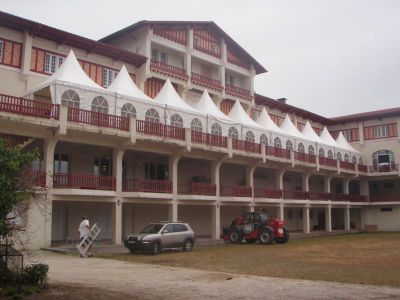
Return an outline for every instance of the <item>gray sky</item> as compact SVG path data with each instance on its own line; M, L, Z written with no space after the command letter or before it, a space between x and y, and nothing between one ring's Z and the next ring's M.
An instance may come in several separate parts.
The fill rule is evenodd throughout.
M48 0L1 0L0 10L8 12L61 29L93 39L98 39L140 20L203 20L214 21L267 69L268 73L256 76L255 88L258 93L274 98L288 98L288 103L328 117L386 108L400 106L400 1L394 0L259 0L229 0L223 1L211 0L183 1L175 0L115 0L111 1L73 0L64 1Z

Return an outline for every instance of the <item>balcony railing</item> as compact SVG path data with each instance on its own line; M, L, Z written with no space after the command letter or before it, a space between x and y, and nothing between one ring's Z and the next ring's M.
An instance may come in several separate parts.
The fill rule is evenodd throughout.
M282 197L282 190L261 189L255 189L254 192L254 197L259 198L266 198L277 199L281 199Z
M400 196L395 196L391 195L387 196L378 196L374 195L376 196L369 196L369 202L400 202Z
M227 84L226 83L225 88L226 93L231 95L236 96L243 98L247 100L252 100L253 98L253 97L250 92L250 91L239 87Z
M333 167L336 168L337 166L337 160L330 158L323 157L319 157L319 164L323 166Z
M33 185L37 187L46 187L46 172L42 171L35 171L31 173L31 177L33 182Z
M209 77L204 76L200 74L192 72L191 80L195 83L200 85L203 86L217 90L221 91L223 90L223 86L222 86L220 81Z
M178 192L179 194L198 195L202 195L215 196L216 194L216 185L213 184L197 183L186 182L178 185Z
M232 139L232 146L234 150L237 150L247 152L256 153L260 154L261 152L261 144L259 144L247 141L243 141L234 139Z
M72 188L83 189L104 190L115 190L115 177L109 176L104 176L88 175L68 173L55 173L53 176L53 188Z
M161 72L166 73L170 75L178 77L185 80L188 80L189 76L187 75L186 70L170 65L155 60L151 60L151 70L155 70Z
M304 191L285 191L284 189L283 194L283 199L292 199L305 200L309 198L309 193Z
M266 155L272 156L280 158L290 159L290 150L275 147L267 146L266 147Z
M172 193L172 182L168 180L162 180L142 179L125 179L123 182L123 191L128 192L142 192L163 193Z
M367 173L368 171L368 167L365 165L360 165L359 163L358 168L358 170L361 172L363 172Z
M191 139L193 143L204 144L217 147L227 148L227 137L220 136L207 133L204 133L192 130L191 133Z
M369 172L377 172L381 173L397 171L399 170L399 165L397 164L379 164L381 165L377 165L369 166Z
M331 195L330 193L316 192L309 192L308 195L308 199L311 200L329 200L331 199Z
M220 195L223 196L243 197L252 197L252 189L251 187L241 186L221 186L220 189Z
M75 108L69 107L68 110L68 121L85 124L93 125L102 127L111 128L117 129L125 131L129 131L129 118L113 115L97 112Z
M294 152L295 158L295 160L304 162L314 164L316 163L316 156L312 154L308 154L301 152Z
M185 140L185 129L183 128L166 125L159 123L148 122L148 121L137 120L136 122L137 126L136 130L140 133L157 136L180 140Z
M340 168L349 170L353 170L354 172L355 168L355 164L350 162L342 161L340 161Z
M216 47L215 49L208 48L200 45L201 44L194 43L193 46L193 48L199 51L215 57L220 58L221 56L221 49L220 47Z
M0 111L19 114L22 115L32 116L41 118L52 119L59 119L59 105L43 103L37 101L0 94Z

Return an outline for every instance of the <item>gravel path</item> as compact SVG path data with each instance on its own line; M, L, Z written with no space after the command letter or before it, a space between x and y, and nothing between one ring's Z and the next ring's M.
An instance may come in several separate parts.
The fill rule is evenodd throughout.
M32 257L48 264L50 268L48 281L52 284L59 284L91 287L130 296L136 299L400 299L400 289L352 284L333 283L303 280L284 279L232 274L189 269L131 263L113 260L96 258L82 259L76 256L62 255L49 252L34 252Z

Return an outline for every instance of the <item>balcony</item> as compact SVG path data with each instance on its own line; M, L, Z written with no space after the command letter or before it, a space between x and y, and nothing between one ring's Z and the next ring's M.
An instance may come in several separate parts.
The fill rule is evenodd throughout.
M55 173L53 176L53 188L68 188L81 189L104 190L115 190L115 177L109 176L104 176L88 175L68 173Z
M168 180L163 180L141 179L125 179L123 182L123 188L122 188L124 192L139 192L160 193L172 193L172 182Z
M192 130L191 133L191 140L193 143L209 145L210 146L220 147L223 148L227 148L227 137L220 136L207 133L204 133Z
M155 60L151 60L150 68L153 72L154 71L168 75L187 81L189 77L186 72L186 70L170 65Z
M316 156L312 154L308 154L300 152L294 152L295 155L294 156L296 161L299 161L307 163L315 164L316 162Z
M319 200L326 201L331 200L331 195L330 193L316 192L309 192L308 195L308 199L310 200L314 200L318 201Z
M319 157L319 164L322 166L331 167L336 168L337 166L337 160L330 158L323 157Z
M221 91L223 90L223 86L222 86L220 81L212 78L201 75L197 73L192 72L191 81L201 86L219 91Z
M168 138L185 141L185 129L183 128L166 125L159 123L147 122L149 121L136 120L136 129L138 133L142 133L144 134Z
M252 197L252 189L251 187L241 186L221 186L220 189L220 195L223 196L242 197Z
M368 196L359 195L347 194L340 193L338 194L332 194L332 200L335 201L342 201L359 202L368 202L369 200Z
M340 168L343 169L355 171L355 164L350 162L342 161L340 161Z
M284 189L283 194L283 199L290 199L301 200L305 200L309 198L309 192L299 191L285 191Z
M238 150L241 151L254 153L261 154L261 144L259 144L251 142L232 139L232 146L234 150Z
M369 196L369 202L400 202L400 196L395 196L391 195L387 196L380 196L382 195L376 196L376 195L374 196Z
M254 98L253 97L250 92L250 91L239 87L227 84L225 86L226 95L227 94L245 99L250 101Z
M46 172L40 171L33 171L35 172L31 172L31 179L33 183L33 186L40 187L46 187Z
M0 94L0 111L18 114L23 115L36 117L48 119L59 119L59 105L43 103L37 101Z
M69 107L68 110L68 121L84 124L87 124L102 127L117 129L125 131L129 131L129 118L113 115L97 112Z
M377 165L369 166L369 172L374 173L374 172L381 173L395 172L399 170L399 165L397 164L379 164L381 165Z
M277 199L281 199L283 194L282 190L261 189L255 189L254 192L254 197L257 198L264 198Z
M367 173L368 171L368 167L365 165L358 165L357 168L358 166L358 171L361 172Z
M273 156L279 158L290 159L290 150L279 148L276 147L266 146L266 155L271 156Z
M198 195L215 196L216 194L216 185L212 184L200 183L195 183L187 182L178 185L178 193L180 194L193 195Z

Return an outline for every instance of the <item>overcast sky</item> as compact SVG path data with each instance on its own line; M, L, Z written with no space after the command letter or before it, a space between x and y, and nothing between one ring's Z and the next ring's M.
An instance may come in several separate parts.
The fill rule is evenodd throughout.
M258 93L274 98L288 98L288 103L328 117L400 106L400 0L294 0L290 1L250 0L246 1L234 0L221 1L213 0L164 0L115 0L111 1L73 0L64 1L48 0L1 0L0 9L10 13L93 39L98 39L140 20L201 20L214 21L269 71L264 74L256 76L255 89Z

